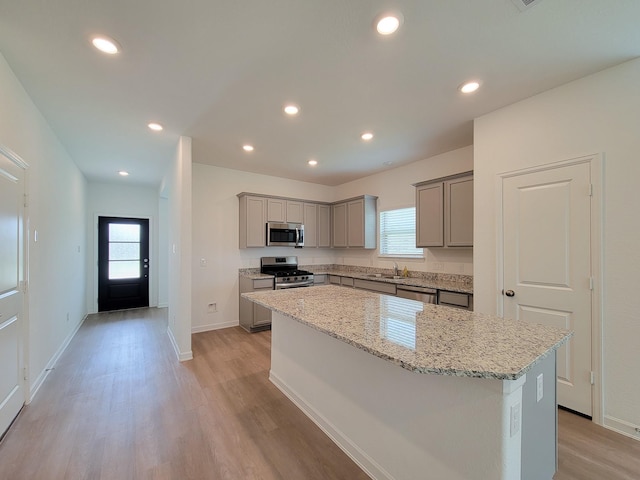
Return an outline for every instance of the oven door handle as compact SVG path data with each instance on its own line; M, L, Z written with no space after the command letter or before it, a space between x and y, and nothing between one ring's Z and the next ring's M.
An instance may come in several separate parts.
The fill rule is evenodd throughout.
M314 286L310 283L307 284L293 284L279 285L275 287L276 290L279 289L302 288Z

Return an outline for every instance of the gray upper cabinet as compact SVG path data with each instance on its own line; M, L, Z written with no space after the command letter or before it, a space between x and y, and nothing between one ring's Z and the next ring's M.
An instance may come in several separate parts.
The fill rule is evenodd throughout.
M238 194L240 205L239 213L240 235L239 247L266 247L266 222L274 222L303 223L305 230L304 248L327 248L331 247L344 248L359 248L372 249L376 248L377 225L377 196L365 195L345 200L334 204L322 203L242 192Z
M419 186L416 187L416 246L419 248L444 246L444 212L443 193L444 187L442 182Z
M347 241L347 202L339 203L332 205L332 246L338 248L343 248L348 246Z
M318 205L313 203L305 203L303 205L303 217L304 231L304 247L318 247Z
M300 201L294 201L286 200L286 222L291 223L306 223L304 220L304 206L309 204L304 203ZM305 227L306 230L306 224Z
M354 198L333 205L332 213L333 215L333 247L338 248L359 248L372 249L376 248L377 209L376 205L377 197L368 195Z
M278 198L267 198L267 221L272 222L286 222L286 200Z
M443 179L416 184L416 244L417 248L432 247L473 247L473 176L469 173Z
M462 247L473 246L473 177L465 177L446 181L444 185L445 199L445 244L451 247L458 246Z
M266 247L266 228L267 206L267 198L247 195L242 195L239 199L239 248L262 247Z
M317 224L318 228L317 233L317 247L331 247L331 205L318 204L317 207L317 214L318 220Z
M281 198L274 198L272 197L267 199L267 221L274 222L303 223L303 202L301 201L288 200Z

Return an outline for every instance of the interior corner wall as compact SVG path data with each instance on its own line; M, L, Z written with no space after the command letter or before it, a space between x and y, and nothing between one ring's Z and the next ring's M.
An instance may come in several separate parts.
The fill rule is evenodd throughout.
M192 299L192 332L197 332L239 325L239 289L238 268L258 268L261 256L297 255L301 265L334 263L334 251L326 248L306 248L294 250L286 247L272 247L239 249L239 204L238 193L246 192L328 202L332 201L333 187L195 163L193 167L193 218ZM217 303L217 312L208 312L208 303ZM206 265L201 265L202 259Z
M415 206L415 188L413 184L444 177L473 170L473 146L468 146L394 168L390 168L378 173L335 187L335 201L365 194L378 196L378 211ZM473 266L474 248L424 248L424 260L403 259L399 262L401 268L406 264L408 270L473 275ZM378 250L346 249L336 249L337 263L342 264L384 268L390 268L394 265L392 259L379 258Z
M35 392L46 376L46 369L51 367L68 343L86 315L85 291L86 287L86 230L85 226L87 189L86 180L14 74L4 57L0 55L0 143L13 151L30 165L27 171L29 258L28 275L28 331L26 364L28 368L30 394ZM38 235L36 243L34 237L36 230Z
M87 223L87 291L87 310L92 313L97 312L97 289L98 274L97 265L98 259L97 216L107 216L137 218L150 218L150 256L149 260L150 268L149 300L150 306L158 306L158 288L161 260L159 256L159 208L157 188L147 186L125 184L126 180L122 184L114 183L88 182Z
M180 361L192 359L191 342L191 297L192 279L191 275L192 241L192 155L191 137L180 137L175 156L165 179L166 188L164 194L168 199L167 231L168 233L167 244L169 248L168 261L168 310L169 334Z
M638 156L640 151L640 97L637 93L637 80L640 76L640 59L636 59L551 90L476 119L474 126L475 218L474 302L476 311L496 314L497 293L500 288L496 281L497 227L498 218L496 190L498 173L600 153L604 157L603 265L602 306L604 378L604 424L622 430L628 427L630 432L640 427L640 378L637 374L640 364L638 352L640 299L638 292L638 272L640 268L640 219L634 207L640 204L640 160Z

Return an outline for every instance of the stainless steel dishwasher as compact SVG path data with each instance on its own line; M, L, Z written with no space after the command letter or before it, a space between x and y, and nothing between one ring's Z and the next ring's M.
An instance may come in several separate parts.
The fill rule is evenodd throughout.
M435 304L437 297L437 291L431 288L414 286L404 285L397 285L397 296L401 298L405 298L420 301L426 303Z

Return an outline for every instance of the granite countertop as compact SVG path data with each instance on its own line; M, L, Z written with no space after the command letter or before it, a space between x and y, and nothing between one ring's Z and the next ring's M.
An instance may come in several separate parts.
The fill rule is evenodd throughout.
M473 294L473 289L472 278L468 276L439 274L430 274L426 273L420 276L401 277L397 279L372 276L381 269L374 269L362 267L352 267L346 266L339 268L322 266L318 267L304 265L299 268L312 271L316 275L323 274L354 278L398 285L405 285L423 287L470 294ZM259 273L259 269L246 268L238 270L240 275L251 279L272 278L274 276ZM460 278L464 278L467 281L456 281ZM411 272L411 275L416 275L418 272ZM391 273L385 271L385 275Z
M473 294L473 284L450 280L446 280L439 278L403 277L395 279L393 278L377 277L370 273L355 271L348 269L334 269L328 270L314 269L314 274L319 274L334 275L373 281L398 285L405 285L423 287L470 294ZM455 274L448 277L454 278Z
M517 379L548 354L568 341L573 332L552 327L532 324L446 307L438 306L376 293L330 285L308 288L242 293L243 297L374 355L414 372L458 376L513 380Z

